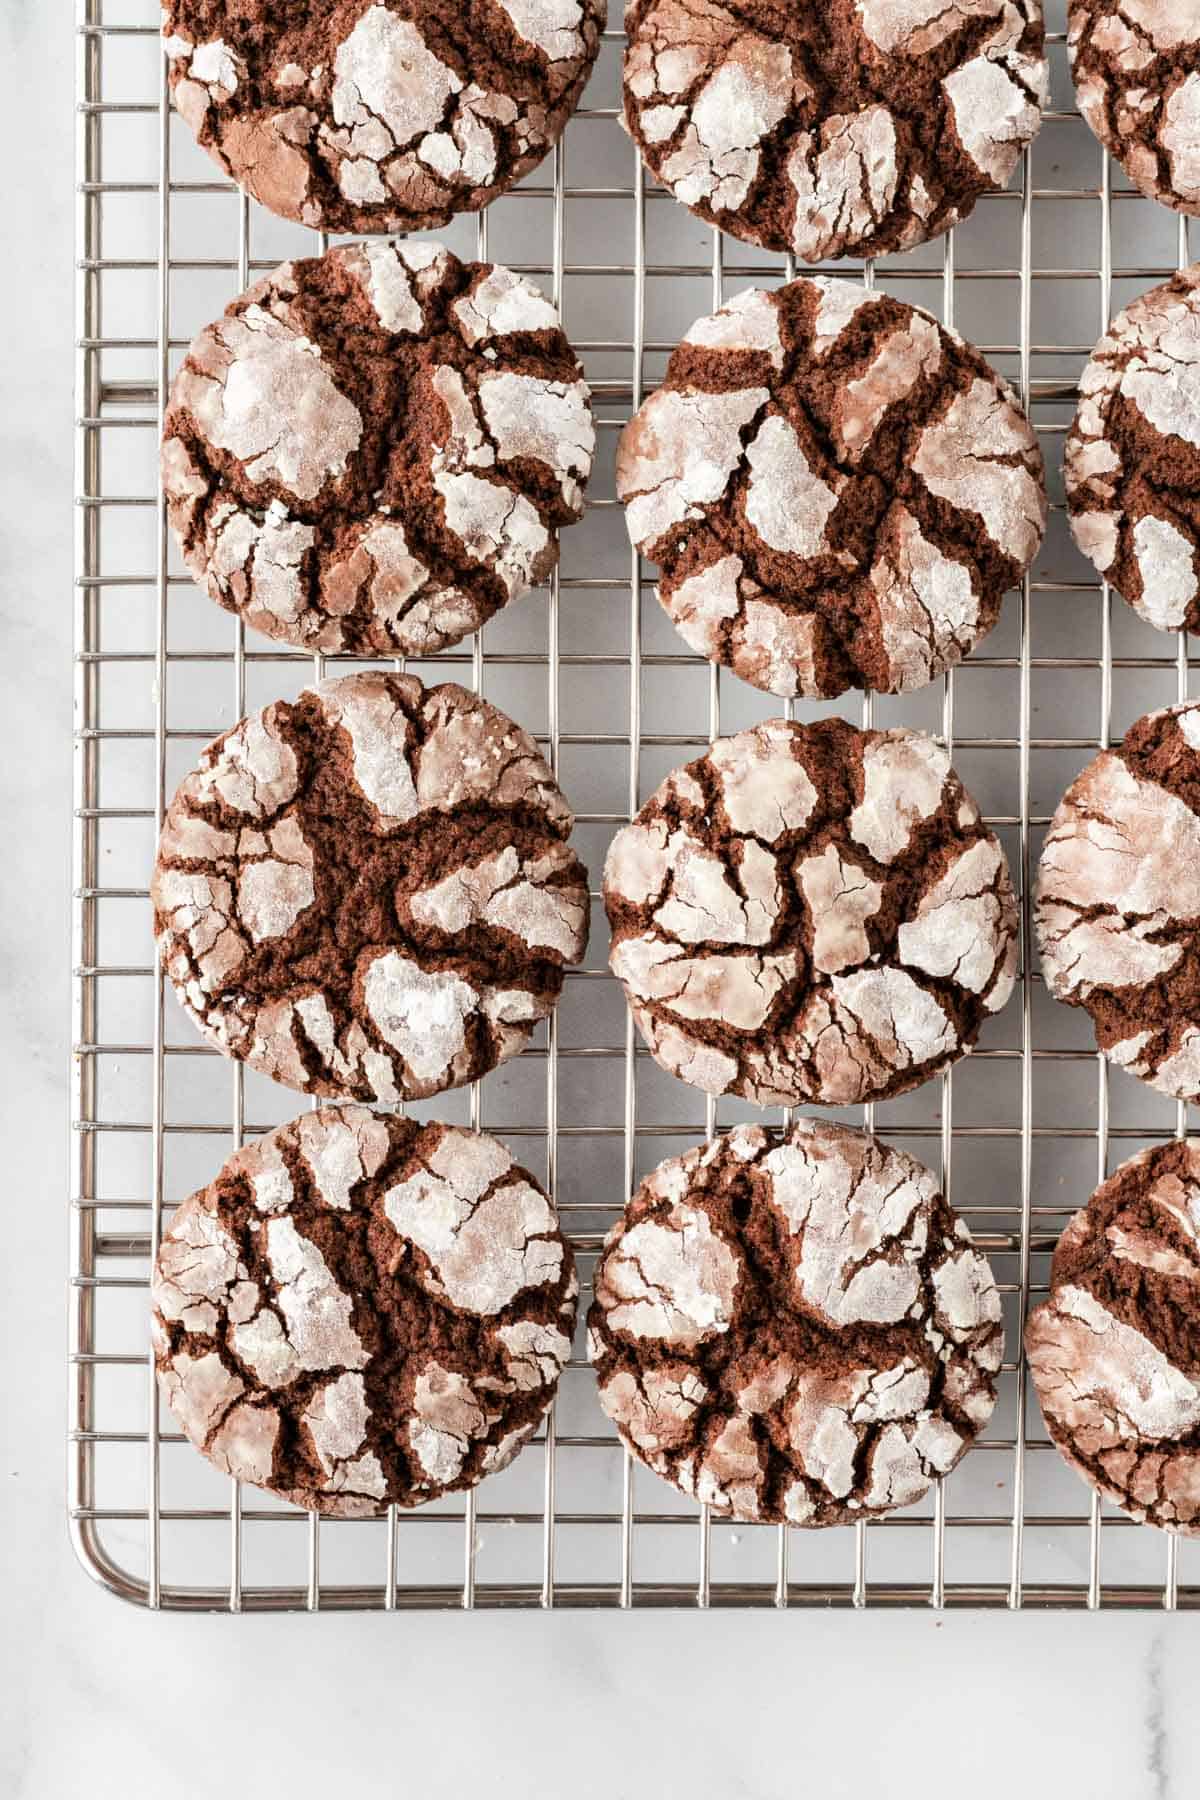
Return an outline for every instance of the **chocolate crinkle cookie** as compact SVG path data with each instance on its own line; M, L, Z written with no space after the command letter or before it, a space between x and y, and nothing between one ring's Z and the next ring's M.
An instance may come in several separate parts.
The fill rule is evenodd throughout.
M311 651L424 655L455 643L547 576L558 561L558 529L580 517L595 444L589 389L552 305L537 288L499 265L466 264L438 245L375 243L340 247L318 258L285 264L247 291L194 340L174 381L164 422L161 469L169 519L187 566L217 602L269 636Z
M908 249L948 229L969 214L981 194L1006 186L1023 148L1037 133L1048 88L1041 0L790 0L631 0L626 11L625 118L651 172L687 207L732 235L812 263L849 256L874 257Z
M405 232L443 226L453 215L485 206L536 166L557 141L587 82L605 23L605 0L254 0L165 0L163 29L175 104L200 143L231 178L276 215L331 232Z
M1176 210L1200 215L1200 9L1195 0L1071 0L1068 17L1068 48L1080 111L1097 137L1144 194Z
M1101 1494L1135 1519L1188 1535L1200 1535L1200 1141L1166 1142L1123 1163L1067 1225L1053 1257L1049 1300L1032 1311L1024 1331L1027 1359L1050 1437L1066 1460Z
M1065 479L1072 529L1080 548L1144 621L1163 631L1200 630L1200 299L1200 267L1192 267L1136 300L1118 316L1096 348L1081 378L1079 406L1065 445Z
M748 1125L662 1164L645 1180L608 1239L595 1273L588 1342L604 1408L633 1454L685 1493L736 1519L817 1527L852 1523L919 1500L934 1479L950 1471L992 1414L1003 1345L1000 1299L987 1262L923 1165L851 1128L805 1118L781 1139Z
M1100 1049L1114 1062L1173 1098L1190 1099L1200 1095L1200 701L1148 714L1133 725L1118 748L1102 751L1071 784L1052 818L1041 858L1035 900L1035 922L1046 981L1054 997L1090 1013Z
M468 1082L518 1052L559 998L565 966L581 957L589 935L587 874L568 845L573 815L532 739L496 708L452 683L427 690L413 677L366 672L323 683L247 718L209 747L171 801L150 893L162 962L185 1009L215 1046L288 1086L318 1095L394 1104Z
M330 1516L374 1515L390 1504L409 1507L467 1487L509 1464L543 1417L570 1352L578 1288L572 1256L544 1190L495 1138L442 1124L379 1116L352 1106L308 1113L234 1154L212 1184L181 1205L163 1237L152 1275L152 1336L160 1391L189 1439L223 1472Z
M655 1059L668 1071L714 1095L734 1093L764 1105L809 1102L848 1105L905 1093L971 1048L986 1016L1002 1008L1012 990L1017 954L1017 913L1003 851L934 740L908 730L862 731L838 719L807 725L775 720L715 743L706 755L671 774L610 846L603 892L612 929L611 963Z
M751 289L693 327L671 356L664 381L624 429L617 455L617 485L633 543L662 570L658 598L689 645L758 687L783 696L832 697L853 686L891 693L920 687L961 660L996 622L1004 593L1020 580L1040 544L1046 517L1043 461L1037 440L1012 391L977 352L922 311L857 285L819 278L798 280L774 292Z

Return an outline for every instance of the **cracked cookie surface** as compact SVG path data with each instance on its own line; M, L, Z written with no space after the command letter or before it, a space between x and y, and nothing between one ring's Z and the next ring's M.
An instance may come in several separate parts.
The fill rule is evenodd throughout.
M537 165L558 139L590 76L607 14L602 0L296 0L165 0L163 30L174 103L200 143L232 179L276 215L331 232L401 232L440 227L458 212L480 209Z
M812 263L849 256L874 257L910 248L945 231L969 214L981 194L1006 186L1022 149L1038 130L1048 87L1041 0L825 0L821 6L756 0L632 0L626 8L625 119L647 165L675 197L705 220L740 238Z
M1200 11L1193 0L1071 0L1068 16L1068 50L1080 111L1100 142L1144 194L1178 211L1200 216Z
M1134 301L1117 318L1097 346L1081 378L1079 406L1066 441L1064 468L1071 525L1078 547L1146 622L1163 631L1200 629L1200 268L1192 267Z
M798 280L776 291L749 290L694 326L672 354L663 382L624 429L618 448L617 485L632 542L661 569L659 600L690 646L758 687L783 696L832 697L853 686L894 693L920 687L961 660L995 624L1003 598L1033 560L1047 520L1043 462L1037 440L1012 391L977 352L922 311L855 284L820 278Z
M172 386L163 432L161 474L171 524L185 563L214 600L269 636L310 651L425 655L453 644L547 577L558 560L558 530L579 518L596 443L589 389L551 303L531 284L499 265L468 264L434 244L367 243L336 248L322 257L284 264L236 299L191 345Z
M1041 857L1035 899L1035 925L1046 981L1054 997L1090 1013L1100 1049L1114 1062L1169 1096L1188 1100L1200 1094L1200 702L1194 701L1147 715L1133 725L1119 747L1101 752L1071 784L1052 818Z
M333 1517L372 1516L391 1504L409 1507L473 1485L512 1460L544 1415L570 1351L578 1289L572 1254L544 1191L495 1138L437 1123L425 1124L349 1106L323 1108L282 1126L233 1155L213 1182L179 1207L164 1235L152 1275L152 1337L160 1391L189 1439L223 1472Z
M992 1413L1003 1344L1000 1301L989 1266L921 1163L848 1127L805 1118L782 1137L748 1125L660 1165L643 1183L607 1241L595 1273L588 1342L603 1407L634 1454L688 1495L736 1519L817 1527L850 1523L911 1503L953 1467Z
M467 1083L518 1052L558 1000L565 966L581 958L589 936L587 874L568 845L574 817L533 740L495 707L452 683L428 689L412 676L364 672L320 684L245 719L208 747L173 799L164 824L151 890L159 954L184 1009L215 1046L288 1086L320 1096L393 1104Z
M1200 1142L1193 1139L1162 1144L1123 1163L1070 1221L1052 1258L1050 1298L1031 1312L1025 1331L1027 1358L1049 1434L1064 1458L1099 1492L1135 1519L1188 1535L1200 1535Z
M1017 913L1003 851L934 740L905 729L862 731L838 719L804 725L776 719L714 744L707 754L671 774L609 848L603 891L612 933L610 960L647 1044L662 1068L711 1094L735 1093L762 1105L809 1103L849 1105L904 1093L969 1051L986 1017L1004 1006L1013 987L1017 950Z

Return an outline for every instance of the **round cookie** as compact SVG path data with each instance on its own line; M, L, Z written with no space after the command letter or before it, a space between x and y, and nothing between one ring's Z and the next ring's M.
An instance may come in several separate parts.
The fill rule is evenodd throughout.
M1071 0L1068 17L1068 51L1080 111L1100 142L1144 195L1180 212L1200 216L1200 11L1193 0Z
M651 171L678 199L703 219L742 239L810 262L902 252L945 231L969 214L981 194L1006 186L1023 148L1037 133L1048 88L1041 0L808 0L782 6L772 0L633 0L626 10L625 121Z
M226 174L271 211L284 218L335 233L392 233L440 227L457 213L480 209L535 167L558 140L592 70L605 20L605 0L309 0L304 6L267 4L264 0L164 0L163 30L174 103L197 138Z
M668 775L631 824L614 837L605 866L604 896L612 932L611 963L652 1054L664 1069L711 1094L733 1093L763 1105L809 1103L848 1105L903 1094L970 1050L986 1017L1004 1006L1014 985L1018 916L1003 851L934 740L906 729L866 732L832 718L809 726L776 719L715 743L707 754Z
M1192 267L1139 298L1119 314L1097 346L1081 378L1079 405L1065 444L1065 481L1071 525L1078 547L1145 621L1162 631L1200 630L1200 277L1200 267Z
M215 601L269 636L310 651L425 655L456 642L547 576L558 561L558 529L580 517L595 444L589 389L551 303L531 284L499 266L464 262L432 244L368 243L283 265L241 295L194 340L173 383L164 422L160 468L168 515L186 565Z
M179 1207L165 1233L152 1274L152 1337L160 1391L189 1439L223 1472L278 1494L295 1505L340 1517L374 1515L390 1504L409 1507L470 1486L509 1463L543 1418L570 1352L578 1289L572 1254L544 1191L495 1138L442 1124L379 1116L359 1107L331 1107L301 1116L234 1154L213 1182Z
M1200 701L1147 714L1133 725L1118 748L1103 751L1074 779L1053 816L1042 853L1035 895L1035 925L1046 982L1053 997L1089 1012L1102 1053L1164 1094L1186 1100L1200 1095Z
M207 748L172 800L161 836L151 892L160 955L182 1005L211 1043L288 1086L316 1095L393 1104L469 1082L518 1052L558 999L566 965L581 958L589 936L587 874L568 845L574 817L533 740L496 708L454 684L427 689L412 676L364 672L320 684L245 719Z
M733 1518L816 1527L847 1524L909 1504L955 1465L992 1413L1003 1345L1000 1299L988 1264L922 1164L848 1127L804 1118L782 1139L748 1125L660 1165L641 1186L607 1241L595 1273L588 1342L603 1407L632 1453L683 1492Z
M1019 581L1040 543L1046 519L1043 459L1035 436L1011 390L977 352L922 311L858 285L818 278L798 280L774 292L751 289L693 327L673 353L663 382L624 429L618 448L617 485L633 543L662 570L659 600L690 646L760 688L785 696L833 697L852 686L894 692L918 688L960 661L996 622L1004 594Z
M1050 1298L1031 1312L1025 1330L1026 1354L1049 1435L1066 1460L1099 1492L1135 1519L1188 1535L1200 1535L1200 1165L1200 1141L1165 1142L1124 1162L1067 1225L1052 1260Z

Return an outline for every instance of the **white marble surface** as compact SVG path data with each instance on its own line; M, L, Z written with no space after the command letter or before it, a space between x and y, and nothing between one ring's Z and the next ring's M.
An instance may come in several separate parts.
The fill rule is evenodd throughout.
M64 1262L67 1120L71 492L71 0L7 0L0 12L0 52L9 75L3 121L10 256L2 298L0 440L4 723L2 918L5 1210L0 1315L3 1350L3 1624L0 1628L0 1798L125 1797L162 1787L184 1800L250 1791L260 1778L302 1800L340 1782L357 1794L634 1796L695 1794L761 1800L806 1793L899 1800L962 1783L976 1800L1027 1792L1181 1800L1200 1786L1199 1622L1158 1616L764 1615L207 1618L153 1617L123 1607L90 1585L68 1550L63 1515Z

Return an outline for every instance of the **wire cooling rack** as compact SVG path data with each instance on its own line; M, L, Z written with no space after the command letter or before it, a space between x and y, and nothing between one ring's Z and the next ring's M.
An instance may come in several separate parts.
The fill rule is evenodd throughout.
M158 818L201 746L251 708L293 693L328 667L247 633L193 586L170 545L155 475L159 421L169 379L189 338L258 272L324 241L269 217L221 179L167 104L155 0L77 0L79 193L74 980L75 1099L71 1255L69 1507L74 1540L86 1569L113 1592L149 1608L245 1610L516 1606L1197 1606L1200 1547L1135 1525L1093 1497L1049 1447L1020 1359L1020 1320L1040 1293L1061 1224L1117 1160L1185 1129L1184 1112L1095 1057L1085 1018L1050 1001L1028 949L1030 877L1049 815L1072 774L1141 712L1184 696L1195 661L1109 596L1071 545L1061 506L1060 450L1082 364L1113 309L1188 260L1187 223L1133 194L1074 112L1060 0L1049 4L1054 105L1007 193L985 199L954 235L905 257L837 269L925 306L977 343L1020 389L1045 446L1055 507L1043 554L979 654L925 694L824 708L870 723L910 722L940 735L1006 846L1021 896L1025 951L1017 994L970 1059L910 1097L868 1110L865 1122L940 1169L944 1188L990 1254L1004 1298L1008 1354L990 1431L925 1503L857 1528L816 1532L722 1522L629 1462L600 1409L580 1338L548 1424L512 1467L468 1495L377 1521L321 1521L218 1476L160 1413L148 1357L146 1276L166 1216L244 1140L292 1115L298 1098L202 1046L153 967L147 882ZM572 800L595 891L607 842L663 775L717 735L779 711L779 705L682 651L627 540L611 483L615 436L692 320L751 282L779 283L785 263L710 232L652 183L618 125L621 33L609 30L589 90L560 147L516 192L441 234L459 254L489 256L532 274L559 303L596 395L601 449L587 517L565 537L561 573L458 650L412 668L474 685L536 732ZM525 1054L474 1087L415 1110L496 1130L551 1188L580 1257L586 1307L593 1256L631 1187L655 1162L753 1110L709 1101L661 1073L640 1048L605 960L607 937L598 904L587 966L570 974L557 1018Z

